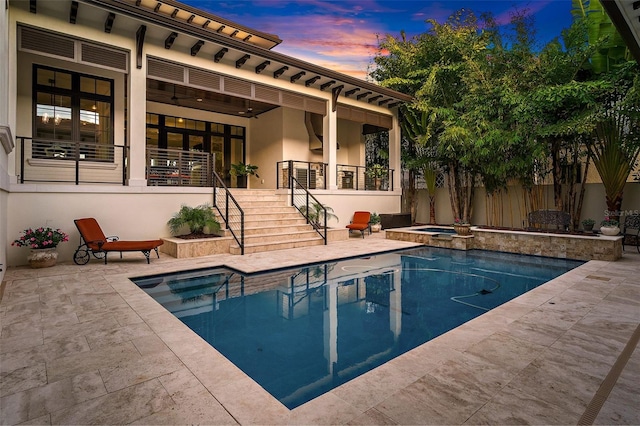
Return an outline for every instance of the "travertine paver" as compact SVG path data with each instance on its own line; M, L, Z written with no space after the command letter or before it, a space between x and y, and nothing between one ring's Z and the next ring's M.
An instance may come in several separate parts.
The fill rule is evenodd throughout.
M274 424L576 424L640 322L640 255L628 252L618 262L592 261L295 409L289 410L133 284L128 277L223 265L252 272L408 247L413 243L383 239L384 233L323 246L241 256L224 255L178 260L164 256L148 265L134 252L105 265L95 260L82 267L67 262L45 269L10 268L6 273L0 311L0 423L8 424ZM640 350L635 350L597 417L596 424L640 424Z

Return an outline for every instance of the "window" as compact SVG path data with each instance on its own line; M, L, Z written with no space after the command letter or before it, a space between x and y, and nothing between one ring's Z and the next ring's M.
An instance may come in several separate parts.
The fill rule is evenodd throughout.
M80 160L103 161L113 161L113 132L114 84L113 80L35 65L34 66L33 102L34 108L33 136L34 140L32 156L37 158L74 159L77 153Z
M244 162L245 140L245 127L195 120L182 117L177 117L151 113L147 113L147 147L165 149L205 152L215 154L215 170L222 176L227 176L231 163Z

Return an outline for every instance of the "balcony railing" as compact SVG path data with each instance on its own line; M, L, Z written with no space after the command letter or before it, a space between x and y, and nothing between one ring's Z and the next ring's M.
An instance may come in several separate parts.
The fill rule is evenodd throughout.
M277 189L289 188L290 182L290 178L294 177L298 183L297 184L309 189L326 189L326 176L327 164L319 162L309 162L288 160L290 161L282 161L277 163Z
M73 141L67 141L22 137L17 137L19 148L19 183L34 182L87 184L115 184L126 185L128 147L119 145Z
M179 186L202 187L213 187L212 175L215 155L203 152L177 150L154 148L147 148L146 165L146 177L148 186Z
M394 185L394 170L385 168L347 165L338 164L336 167L337 177L337 185L338 189L352 190L364 190L393 191ZM311 189L327 189L327 171L328 165L325 163L288 160L277 163L277 188L282 189L289 189L290 178L294 177L299 185L304 188Z
M369 168L362 166L343 165L339 164L336 166L337 174L337 185L338 189L353 190L366 190L389 191L393 191L394 185L393 177L394 173L394 169L378 168Z

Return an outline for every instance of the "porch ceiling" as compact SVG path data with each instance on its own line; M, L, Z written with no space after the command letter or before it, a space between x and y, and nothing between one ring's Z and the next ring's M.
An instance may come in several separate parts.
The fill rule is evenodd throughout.
M147 79L147 100L149 101L214 112L229 115L252 118L278 107L277 105L232 96L166 82L152 79Z
M228 70L243 69L284 81L291 85L291 89L282 89L296 91L295 86L304 86L331 93L339 104L345 97L360 104L366 109L366 105L373 105L391 109L402 102L411 102L413 97L384 87L270 50L280 40L275 36L248 29L182 4L176 1L140 0L12 0L12 6L25 8L35 14L45 14L76 25L88 26L105 31L104 43L108 44L111 36L123 36L136 40L136 34L144 34L137 42L137 50L131 53L138 56L138 67L142 60L142 53L148 45L160 46L168 50L183 52L188 55L211 59L212 66L215 62L228 67L226 71L221 68L220 72L234 75ZM186 93L183 102L184 106L237 115L248 102L242 99L209 93L202 96ZM161 87L158 83L148 84L149 99L159 102L171 103L173 87ZM263 112L275 107L267 104L262 105L252 100L252 108ZM227 28L236 28L231 34L227 34ZM261 41L267 41L268 48L262 47ZM195 99L202 98L202 102L191 102L191 98Z

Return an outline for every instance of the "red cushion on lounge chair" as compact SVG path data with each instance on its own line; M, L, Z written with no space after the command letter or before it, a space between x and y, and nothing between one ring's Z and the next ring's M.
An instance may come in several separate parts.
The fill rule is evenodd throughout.
M362 231L368 229L369 227L370 216L370 212L362 211L355 211L353 218L352 223L346 226L349 230L358 230Z

